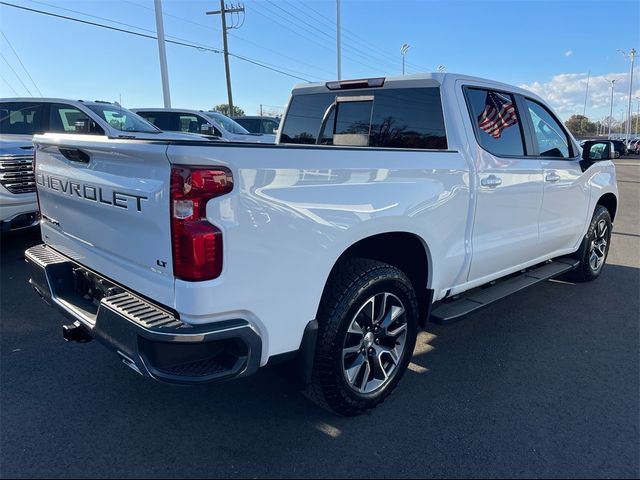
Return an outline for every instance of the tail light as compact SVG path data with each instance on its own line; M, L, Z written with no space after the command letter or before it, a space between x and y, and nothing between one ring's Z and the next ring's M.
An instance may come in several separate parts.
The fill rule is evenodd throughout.
M174 275L182 280L193 281L209 280L219 276L222 270L222 232L206 220L206 204L211 199L226 194L233 189L232 172L222 167L209 168L180 166L171 168L171 209L173 264Z

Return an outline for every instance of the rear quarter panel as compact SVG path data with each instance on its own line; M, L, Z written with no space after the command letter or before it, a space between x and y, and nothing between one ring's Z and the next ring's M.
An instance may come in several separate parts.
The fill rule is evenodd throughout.
M398 151L389 150L281 147L225 147L185 145L171 145L167 152L170 161L175 164L227 166L233 172L234 188L230 194L210 201L207 206L207 219L223 231L224 263L222 275L213 281L193 283L176 280L176 308L186 322L201 323L240 317L249 320L259 329L264 341L263 363L272 355L298 349L305 325L315 317L327 277L339 256L354 243L372 235L388 232L410 232L423 239L430 261L429 288L452 285L462 272L465 258L465 237L470 206L468 165L460 153L454 152Z

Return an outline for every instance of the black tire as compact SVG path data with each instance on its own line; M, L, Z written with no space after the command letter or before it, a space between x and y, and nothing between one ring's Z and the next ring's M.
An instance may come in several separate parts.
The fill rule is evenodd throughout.
M579 266L569 275L571 279L578 282L583 282L592 281L599 277L604 267L610 246L611 239L612 225L611 217L609 212L603 205L597 205L586 235L581 245L580 249L576 252L575 256L580 262ZM601 248L597 248L597 252L594 251L594 243L603 239L605 242L604 252ZM601 261L596 269L592 260L593 253L599 257L601 253ZM606 232L602 235L601 229L603 225L606 227Z
M393 266L374 260L355 258L344 261L332 276L322 299L318 314L319 329L311 383L305 392L310 399L321 406L347 416L358 415L382 403L394 390L407 368L412 356L415 344L419 317L417 300L411 281L402 271ZM390 339L395 353L396 346L401 344L399 337L384 335L391 332L388 324L380 338L375 337L375 344L371 344L374 328L377 333L387 321L394 322L395 331L402 330L404 347L396 362L390 362L391 357L387 357L388 374L381 359L383 354L377 355ZM364 385L362 392L358 392L355 385L350 385L347 379L349 369L345 365L350 354L368 364L365 370L360 369L353 377L360 376L360 383ZM363 348L356 353L345 353L348 341L354 341L354 321L361 324L370 323L371 327L363 327L363 333L355 333L355 345L348 348ZM363 390L368 385L375 385L377 373L381 372L380 367L384 371L380 386L369 393ZM376 315L376 304L381 312L378 323L373 319ZM397 315L398 320L382 320L394 318L393 312L405 312ZM373 380L367 385L367 379L371 376ZM400 302L400 310L393 310ZM366 329L373 331L364 335ZM388 316L383 314L388 307ZM366 312L371 308L371 316ZM372 319L369 323L367 314Z

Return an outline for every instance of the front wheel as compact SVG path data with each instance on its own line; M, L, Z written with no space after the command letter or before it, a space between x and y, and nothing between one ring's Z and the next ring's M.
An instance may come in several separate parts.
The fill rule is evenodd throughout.
M400 269L381 262L365 259L351 259L346 261L332 277L322 300L318 317L319 330L312 382L307 391L308 396L317 403L344 415L357 415L380 404L392 392L406 370L414 349L417 334L418 316L417 299L410 280Z
M608 210L603 205L598 205L595 211L587 233L580 248L576 254L580 264L572 274L573 279L577 281L583 282L595 280L600 274L605 264L610 246L612 227L611 217Z

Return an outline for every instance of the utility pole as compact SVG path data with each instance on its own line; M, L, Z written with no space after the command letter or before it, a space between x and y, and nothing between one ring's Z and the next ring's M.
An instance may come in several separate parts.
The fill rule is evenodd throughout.
M404 77L405 73L405 58L408 51L411 47L410 45L405 43L401 47L400 51L402 56L402 74Z
M628 120L625 130L625 139L627 143L628 143L631 132L631 114L632 110L631 103L633 79L634 61L637 52L634 47L628 52L618 49L619 52L625 57L630 58L631 64L630 70L629 89L628 106L627 110Z
M155 0L155 12L157 32L157 36L162 83L164 106L166 108L171 108L170 93L167 67L166 52L163 21L162 7L161 0Z
M231 83L229 62L228 49L227 32L226 13L237 13L244 12L245 8L243 5L232 6L228 9L225 5L224 0L220 0L220 10L206 12L206 15L220 15L221 19L222 27L223 45L226 77L229 111L229 116L232 116L234 111L233 104ZM231 28L236 28L232 26Z
M341 31L340 8L340 0L336 0L336 27L337 33L336 31L337 53L337 79L340 80L342 79L341 68Z
M613 105L613 101L614 85L616 81L615 79L613 80L606 79L606 81L610 83L611 87L610 111L610 113L608 123L608 137L610 137L611 133L611 124L613 119L612 115Z

